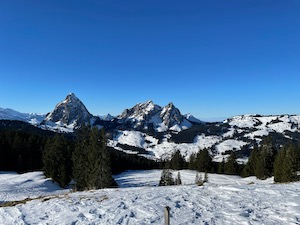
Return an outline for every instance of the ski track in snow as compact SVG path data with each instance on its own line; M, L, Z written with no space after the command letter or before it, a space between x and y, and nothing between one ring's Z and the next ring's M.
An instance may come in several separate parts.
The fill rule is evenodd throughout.
M180 171L182 180L185 185L164 187L157 186L162 170L152 170L150 171L129 171L114 177L121 188L72 193L68 190L60 190L60 196L57 192L58 187L54 188L53 184L47 184L48 190L53 190L52 197L32 201L12 207L0 207L0 224L84 224L101 224L105 225L116 224L130 224L134 225L163 224L163 211L165 206L170 206L171 217L170 221L171 225L196 224L221 224L300 224L300 183L280 184L274 184L272 179L261 181L252 177L244 179L236 176L209 174L209 182L200 188L193 184L196 172L186 170ZM15 195L21 196L18 192L14 193L17 189L16 184L26 175L29 180L28 187L35 186L45 180L40 172L36 172L21 175L0 173L0 178L5 177L8 181L10 176L14 176L10 192L3 190L4 180L0 182L1 196L3 202L4 191L7 199L16 199ZM24 198L28 197L28 190L25 190ZM174 171L174 176L178 173Z

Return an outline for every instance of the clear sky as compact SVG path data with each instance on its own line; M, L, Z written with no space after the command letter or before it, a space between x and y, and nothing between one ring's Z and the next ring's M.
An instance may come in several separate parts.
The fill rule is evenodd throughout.
M191 113L200 119L226 117L248 113L269 114L300 114L300 0L197 0L180 1L152 0L120 1L112 0L9 0L0 2L0 107L14 109L21 112L47 113L71 91L84 102L90 112L95 115L110 113L117 116L126 108L150 99L162 106L172 102L184 113Z

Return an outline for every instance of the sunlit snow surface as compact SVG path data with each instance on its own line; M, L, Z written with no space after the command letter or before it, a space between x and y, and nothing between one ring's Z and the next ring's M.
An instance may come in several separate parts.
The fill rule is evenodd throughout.
M130 171L114 177L121 188L115 189L106 189L94 191L71 193L64 194L67 190L62 190L48 180L43 178L42 173L30 173L19 175L8 173L0 173L1 202L41 195L50 195L52 191L53 198L35 200L12 207L0 207L0 224L101 224L105 225L126 224L163 224L163 208L168 205L171 209L171 225L188 224L283 224L300 224L300 183L280 184L273 184L272 178L262 182L252 177L243 179L236 176L232 176L209 174L209 182L200 187L194 185L195 171L180 171L184 185L179 186L157 187L161 172L159 169L151 171Z

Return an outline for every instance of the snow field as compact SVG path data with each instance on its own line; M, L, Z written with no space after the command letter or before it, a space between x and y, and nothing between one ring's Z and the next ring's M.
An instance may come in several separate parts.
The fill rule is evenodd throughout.
M236 176L209 174L209 182L201 187L194 185L196 171L180 170L182 180L185 185L164 187L157 187L162 170L152 170L150 171L129 171L114 177L121 188L72 193L68 190L59 189L55 184L47 183L47 179L43 178L42 173L37 172L19 175L10 173L0 173L1 202L4 196L8 199L21 199L23 191L16 186L27 178L27 187L36 187L24 191L23 198L36 195L35 190L40 190L41 195L47 195L52 193L51 197L32 201L12 207L0 207L0 224L101 224L105 225L116 224L163 224L163 211L165 206L169 206L171 210L171 225L188 224L295 224L300 224L300 183L280 184L273 184L272 178L264 181L257 180L253 177L243 178ZM173 171L175 177L178 171ZM47 186L47 191L41 191ZM8 181L5 187L4 180Z

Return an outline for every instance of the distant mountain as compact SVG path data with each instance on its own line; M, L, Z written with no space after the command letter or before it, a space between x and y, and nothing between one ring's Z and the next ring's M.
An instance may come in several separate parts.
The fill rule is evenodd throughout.
M117 117L120 123L125 123L132 128L139 129L143 129L145 130L149 129L153 129L157 132L163 132L169 130L175 131L179 131L190 128L192 125L180 112L172 103L170 103L164 107L155 104L150 100L144 103L140 103L129 109L124 110L122 114Z
M42 122L42 124L49 128L57 129L62 131L69 132L79 127L83 124L89 124L93 125L97 118L90 114L83 103L71 92L63 101L57 104L52 112L50 112Z
M101 120L106 121L110 121L114 119L115 117L111 115L109 113L106 115L98 116Z
M22 121L30 123L34 125L39 124L45 117L46 116L42 114L26 113L21 113L16 111L12 109L5 108L0 108L0 120L13 120Z
M185 114L184 117L189 121L193 123L202 123L204 122L194 117L192 114L188 113L189 114Z
M155 104L151 101L140 103L128 109L125 109L117 118L110 115L100 117L96 117L89 113L85 106L75 95L71 93L61 102L57 104L53 111L46 116L33 114L20 113L10 109L4 109L0 108L0 119L15 120L23 121L34 124L42 129L60 132L72 132L84 123L100 127L104 127L107 133L108 141L108 146L128 153L144 155L150 158L160 159L169 158L175 150L178 150L188 159L191 154L203 149L208 149L214 160L220 162L228 157L232 151L236 152L240 162L245 162L249 156L254 146L259 145L264 137L269 135L273 137L274 144L279 147L289 141L296 141L300 142L300 115L278 115L264 116L251 114L237 116L227 119L222 122L216 122L212 123L200 121L190 114L182 115L179 109L171 103L163 107Z

